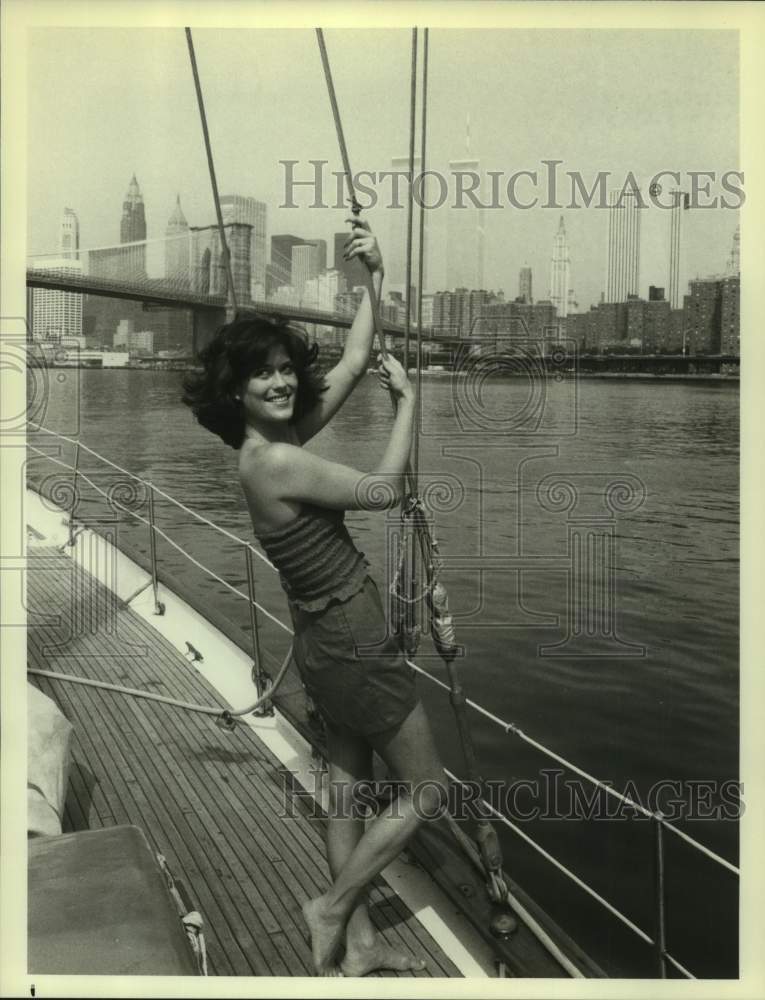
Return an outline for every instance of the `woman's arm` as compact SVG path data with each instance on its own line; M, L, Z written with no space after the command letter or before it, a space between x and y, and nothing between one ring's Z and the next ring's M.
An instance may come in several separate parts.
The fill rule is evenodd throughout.
M365 288L363 297L346 340L342 357L336 366L328 372L325 378L326 389L321 395L316 405L295 424L299 441L305 442L318 433L337 412L366 372L374 333L373 314L368 292ZM346 259L360 258L362 263L371 271L376 297L380 298L384 271L382 259L375 237L370 233L369 224L354 217L350 220L353 224L352 233L346 245Z
M360 509L377 510L389 508L399 503L404 491L404 475L411 451L415 397L402 366L390 356L380 365L380 380L383 387L392 391L398 402L394 423L385 452L373 472L365 473L345 465L328 461L312 454L297 446L281 443L270 445L258 473L273 484L274 499L305 501L336 509Z

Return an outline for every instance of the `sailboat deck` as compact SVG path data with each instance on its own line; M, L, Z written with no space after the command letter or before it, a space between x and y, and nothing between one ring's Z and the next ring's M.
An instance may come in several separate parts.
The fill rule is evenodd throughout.
M311 953L300 904L327 889L329 878L324 841L325 817L304 797L290 794L282 764L247 725L238 725L232 734L216 726L214 718L119 693L31 675L30 680L55 701L74 727L70 779L64 822L64 832L131 824L142 828L152 849L166 858L170 870L204 920L210 974L221 975L312 975ZM30 666L115 683L202 704L221 704L215 690L169 642L92 578L78 570L75 587L71 559L52 546L40 545L28 549L28 657ZM384 879L378 876L369 893L371 919L389 944L427 960L424 976L460 976L460 972Z

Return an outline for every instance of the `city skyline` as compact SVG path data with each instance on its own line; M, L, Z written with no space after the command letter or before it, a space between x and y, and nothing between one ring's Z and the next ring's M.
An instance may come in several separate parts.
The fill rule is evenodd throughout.
M254 298L263 297L267 289L292 282L292 251L300 245L319 249L303 279L337 268L347 280L347 262L338 258L346 233L333 233L333 265L329 264L326 240L293 235L274 234L266 241L267 206L252 197L234 194L221 197L225 227L231 234L234 219L243 219L249 213L257 212L257 225L245 222L252 232L247 265L242 265L251 272L249 293ZM630 191L617 203L617 191L609 195L608 253L601 301L626 301L629 296L650 298L649 289L639 295L640 211L633 203L640 198ZM187 262L201 231L207 233L208 258L220 258L219 237L216 224L190 227L182 210L180 193L176 193L174 207L164 227L165 242L163 264L155 255L154 276L180 277L195 265ZM569 312L588 308L575 301L570 281L570 259L564 220L561 214L553 242L548 300L556 306L559 317L565 318ZM96 262L107 262L109 274L121 262L129 271L152 275L146 264L146 250L160 242L155 238L142 247L127 247L120 252L118 243L108 247L80 248ZM148 230L140 186L134 172L124 201L120 227L120 243L137 242L125 238ZM71 245L79 257L79 216L72 208L64 207L56 250L42 257L71 256ZM674 222L677 207L687 207L687 193L673 192L684 196L674 200L675 210L667 212L670 234L669 297L675 309L680 305L672 296L672 276L678 273L678 251L672 234L679 234L679 225ZM730 242L731 250L709 274L688 277L687 283L730 272L739 266L740 227L737 223ZM424 288L426 295L460 288L489 291L484 286L456 280L451 286ZM533 269L526 263L519 270L518 296L523 297L524 281L530 293ZM506 284L493 289L512 300L512 281L508 278ZM387 291L404 293L404 286L387 281ZM629 224L619 216L613 221L620 206L623 212L626 204ZM137 223L130 218L136 203L141 214ZM178 238L192 233L192 243L186 246ZM683 289L675 286L677 299L682 299ZM417 280L413 260L413 283ZM246 295L242 285L239 296ZM256 273L263 276L256 282ZM280 241L288 243L282 249Z
M535 169L543 173L542 160L561 159L561 170L579 170L589 185L599 169L621 177L631 170L642 182L658 169L713 169L718 175L738 167L738 51L735 33L718 31L476 31L455 33L439 30L431 33L431 71L427 168L445 171L464 146L464 121L470 113L472 147L480 152L481 172ZM159 237L178 190L188 217L207 225L215 220L182 32L68 28L66 52L57 47L57 29L34 29L29 36L29 246L32 251L52 250L62 202L80 210L83 246L105 245L112 225L106 179L129 166L141 178L150 238ZM335 203L333 171L340 167L326 94L316 84L320 68L311 31L197 31L195 35L220 187L267 203L270 233L294 232L331 241L348 212L344 209L278 208L284 197L284 160L294 160L299 178L310 176L311 159L327 161L327 203ZM327 33L354 171L390 169L391 152L405 148L408 123L408 31L375 31L377 61L363 55L369 32L333 30ZM562 210L486 210L484 286L512 292L510 279L525 261L541 275L549 262L550 232L562 211L570 243L576 247L577 295L584 309L601 297L608 210L574 210L562 199ZM686 214L683 286L691 277L723 270L738 213L719 209ZM644 219L640 294L651 284L666 285L668 212L648 209ZM426 243L430 289L446 288L447 210L428 212ZM367 214L387 257L385 211L378 206ZM54 56L62 58L71 87L62 95L53 74ZM94 147L89 125L97 116L105 127ZM595 121L607 122L610 140L606 152ZM561 67L560 81L543 72L552 59ZM214 68L225 63L237 68L225 81ZM499 98L510 86L516 95L511 108ZM366 105L376 106L374 129L367 124ZM619 92L620 108L616 115L610 95ZM600 67L596 81L589 72L594 58ZM125 121L114 110L127 101ZM382 104L372 96L382 91L389 97ZM48 110L55 105L58 120L52 124ZM523 59L531 45L536 59ZM131 79L127 93L118 83ZM285 72L283 54L292 56ZM83 160L82 147L94 151Z

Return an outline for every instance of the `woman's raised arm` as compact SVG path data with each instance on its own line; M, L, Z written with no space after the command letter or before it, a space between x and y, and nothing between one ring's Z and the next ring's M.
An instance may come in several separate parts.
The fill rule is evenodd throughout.
M281 442L271 445L260 461L259 474L267 477L272 484L275 499L303 501L335 509L360 509L377 510L389 508L399 503L404 491L404 475L411 450L415 395L403 368L395 358L390 356L380 363L379 376L381 385L396 397L397 409L390 437L385 452L373 472L365 473L348 466L322 459L297 446Z
M363 297L345 342L343 354L337 365L328 372L325 378L326 387L315 406L295 424L299 441L305 442L318 433L337 412L366 372L374 334L374 320L368 292L365 288ZM382 257L376 239L370 230L368 223L355 216L347 221L353 224L352 231L346 244L345 259L350 260L357 258L371 271L376 295L380 298L384 273Z

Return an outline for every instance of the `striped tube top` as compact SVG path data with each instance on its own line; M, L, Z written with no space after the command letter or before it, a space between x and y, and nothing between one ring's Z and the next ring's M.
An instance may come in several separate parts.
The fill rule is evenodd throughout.
M258 535L263 550L279 572L282 587L291 603L307 611L323 610L332 599L345 600L362 588L370 564L364 554L357 549L344 522L344 511L325 508L303 503L299 516L286 524Z

